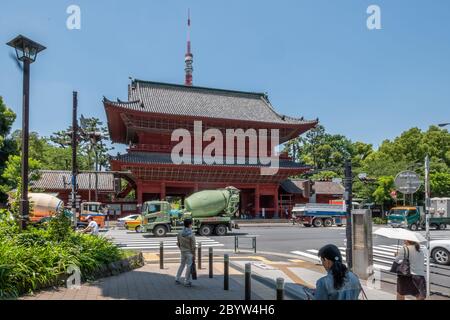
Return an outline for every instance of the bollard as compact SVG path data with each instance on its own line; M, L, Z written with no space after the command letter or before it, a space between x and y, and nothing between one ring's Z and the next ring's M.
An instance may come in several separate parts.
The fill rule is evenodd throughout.
M224 290L229 290L229 256L230 255L226 254L224 256Z
M245 300L251 300L251 263L246 263L245 266Z
M199 270L203 267L201 265L202 259L202 245L200 241L198 244L198 268Z
M282 278L277 278L276 281L276 300L284 300L284 279Z
M162 241L160 243L160 269L164 269L164 249L163 245L164 245Z
M211 246L209 249L209 278L213 278L213 249Z

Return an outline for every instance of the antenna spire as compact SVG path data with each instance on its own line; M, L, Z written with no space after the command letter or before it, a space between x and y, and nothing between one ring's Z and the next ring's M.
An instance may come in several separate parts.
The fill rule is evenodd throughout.
M191 52L190 30L191 21L190 16L190 9L188 9L187 32L187 51L185 55L185 85L188 86L192 86L193 60L193 55Z

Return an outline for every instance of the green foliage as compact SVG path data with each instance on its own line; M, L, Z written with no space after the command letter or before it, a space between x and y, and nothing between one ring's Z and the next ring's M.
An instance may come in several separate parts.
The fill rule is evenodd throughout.
M6 166L6 162L8 159L9 155L13 153L16 149L15 142L7 137L10 131L12 125L16 117L15 113L5 105L1 96L0 97L0 186L4 185L5 181L2 177L3 172ZM7 198L7 194L0 189L0 203L5 202Z
M320 180L331 180L331 179L339 177L339 176L336 172L332 171L326 171L326 170L315 174L310 178L315 181Z
M377 225L383 224L387 224L387 218L374 217L373 220L373 224L379 224Z
M6 163L6 167L3 172L2 177L4 180L4 185L0 186L0 188L3 192L7 192L18 187L20 183L21 179L21 157L17 155L11 155ZM29 180L32 181L38 179L39 177L38 169L42 168L41 162L32 158L29 158L29 169L30 175Z
M430 182L432 196L450 196L450 135L448 131L435 126L430 126L426 132L416 128L411 128L392 140L384 140L378 149L374 151L372 145L361 142L353 142L340 135L327 134L323 126L319 126L301 137L289 141L285 146L285 150L296 160L312 166L317 172L311 178L315 180L326 179L343 176L344 160L351 157L354 176L364 172L370 179L375 179L376 183L365 181L354 180L353 190L355 197L379 204L386 205L392 204L393 200L389 194L394 188L391 182L398 173L405 170L412 170L419 174L423 181L424 175L424 159L426 154L430 156ZM416 195L416 201L423 201L422 189Z
M48 233L50 237L56 241L60 242L66 240L69 235L70 235L71 231L71 222L70 218L66 216L63 212L58 213L55 218L51 219L48 225Z
M95 117L87 118L81 117L80 122L80 139L78 151L86 170L101 170L102 168L108 168L109 164L108 157L108 151L114 149L107 147L103 142L109 140L108 128L102 124L104 123ZM63 149L70 149L71 139L71 128L55 132L50 136L49 141ZM100 134L100 137L95 134Z
M58 284L56 280L65 273L69 265L75 265L79 267L83 278L88 279L92 277L101 265L120 260L125 254L106 238L76 233L70 229L66 229L67 225L64 219L57 220L46 229L39 229L31 227L19 234L17 226L5 217L5 213L3 211L0 218L0 299L14 298L21 294L33 291L41 287Z
M438 173L430 174L430 182L431 196L434 197L446 197L450 196L450 172L436 172Z
M392 199L390 193L394 188L394 177L390 176L383 176L378 178L377 182L377 186L373 194L374 199L375 203L383 205L388 201L392 201Z

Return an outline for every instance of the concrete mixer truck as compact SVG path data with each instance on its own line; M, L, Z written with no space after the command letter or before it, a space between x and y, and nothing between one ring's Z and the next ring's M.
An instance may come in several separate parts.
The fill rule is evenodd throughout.
M148 201L143 203L141 212L142 216L141 223L141 232L151 232L156 236L162 237L171 232L179 232L183 227L183 220L190 217L193 221L193 229L203 236L209 236L213 234L221 236L225 235L234 228L239 228L232 219L239 207L240 195L240 191L233 187L227 187L223 189L213 190L205 190L194 193L185 199L185 207L181 210L173 210L169 202L165 201Z

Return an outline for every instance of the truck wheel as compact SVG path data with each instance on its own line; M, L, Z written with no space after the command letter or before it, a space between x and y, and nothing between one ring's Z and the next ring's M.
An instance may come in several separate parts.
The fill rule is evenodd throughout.
M445 230L446 228L446 224L445 223L441 223L440 225L439 223L438 230Z
M333 224L333 220L328 218L324 220L324 226L327 227L331 227Z
M323 225L323 220L319 218L315 218L317 219L314 219L313 223L314 227L322 227Z
M435 262L441 265L446 265L450 264L450 254L446 249L439 247L433 250L431 255Z
M411 231L417 231L418 229L418 228L417 224L414 223L410 225L409 228Z
M227 228L226 226L221 224L216 226L214 231L217 236L225 236L227 233Z
M135 230L137 233L141 233L142 232L142 228L139 224L139 226L136 226Z
M199 232L199 234L202 236L210 236L212 234L213 230L212 226L204 224L200 227Z
M159 225L157 226L153 229L153 233L154 235L159 237L163 237L165 236L167 232L167 228L163 225Z

